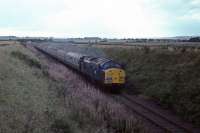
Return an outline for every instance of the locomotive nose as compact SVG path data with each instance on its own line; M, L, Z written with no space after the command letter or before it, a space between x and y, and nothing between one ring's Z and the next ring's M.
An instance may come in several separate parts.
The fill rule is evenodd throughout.
M104 83L107 84L124 84L125 82L125 71L123 69L115 68L112 68L108 69L104 71L105 73L105 79Z

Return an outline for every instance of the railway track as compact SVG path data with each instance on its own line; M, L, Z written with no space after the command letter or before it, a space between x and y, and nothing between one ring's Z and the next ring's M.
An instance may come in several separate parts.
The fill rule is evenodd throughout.
M159 112L158 112L150 107L148 107L129 95L125 94L121 94L123 95L112 95L113 97L114 98L123 104L128 108L132 110L135 113L147 121L151 123L159 129L161 129L157 132L177 133L199 133L200 131L199 129L194 128L189 125L185 125L185 123L183 123L171 120L172 119L168 118L164 115Z
M170 133L200 133L200 130L184 124L179 122L174 121L162 114L143 104L139 101L129 95L123 93L120 95L111 95L112 97L120 102L130 109L139 116L141 117L150 123L154 125L158 130L156 133L162 132L161 133L165 132ZM42 50L37 48L37 50L48 56L52 58L52 56ZM54 59L58 61L58 60L54 58ZM61 63L63 63L62 61Z

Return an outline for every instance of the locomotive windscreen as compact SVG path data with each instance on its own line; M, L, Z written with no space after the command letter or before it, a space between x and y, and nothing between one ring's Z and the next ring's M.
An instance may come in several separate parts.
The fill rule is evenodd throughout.
M110 62L105 63L101 66L103 69L114 68L122 68L121 65L118 64L112 61L108 61Z

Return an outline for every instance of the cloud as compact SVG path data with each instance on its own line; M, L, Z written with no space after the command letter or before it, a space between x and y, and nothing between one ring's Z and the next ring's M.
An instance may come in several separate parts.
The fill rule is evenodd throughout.
M200 10L191 10L186 14L185 14L179 18L180 20L187 21L192 21L190 20L195 21L199 21L200 23Z
M186 13L181 16L180 17L181 20L188 20L199 21L200 23L200 0L191 0L188 5L189 7L189 8Z
M191 5L195 6L200 7L200 0L191 0L190 4L191 2Z
M145 37L166 36L170 36L188 33L188 29L184 27L192 24L192 27L199 27L196 21L200 21L200 0L167 0L163 1L157 0L41 0L8 0L2 2L0 6L0 15L1 19L0 24L0 33L8 33L12 32L18 35L30 34L33 35L53 35L65 37L78 37L89 36L112 37ZM198 33L195 29L192 33Z
M16 35L22 37L30 36L37 37L41 36L44 37L63 37L64 33L50 32L43 31L39 30L30 30L19 28L0 28L0 36L6 36L4 35L9 36Z
M86 0L82 1L78 0L69 0L65 2L66 9L62 10L62 11L51 14L43 19L43 23L44 29L54 30L61 31L67 31L67 35L78 34L81 36L91 35L96 36L102 36L111 35L114 37L131 37L136 36L134 37L151 36L156 36L161 33L160 29L165 22L160 22L164 19L157 11L151 10L144 0L134 0L136 1L128 0L100 0L102 1Z

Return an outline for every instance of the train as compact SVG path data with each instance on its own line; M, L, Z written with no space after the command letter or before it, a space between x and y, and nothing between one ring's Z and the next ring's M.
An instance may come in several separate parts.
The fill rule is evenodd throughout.
M66 65L70 67L84 75L88 78L95 82L99 83L101 85L108 87L120 87L125 85L126 80L126 76L125 71L122 65L110 59L103 57L98 57L84 54L80 53L72 52L66 52L62 50L58 49L57 49L54 47L35 46L35 48L47 54L60 61Z

